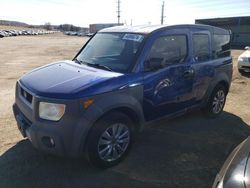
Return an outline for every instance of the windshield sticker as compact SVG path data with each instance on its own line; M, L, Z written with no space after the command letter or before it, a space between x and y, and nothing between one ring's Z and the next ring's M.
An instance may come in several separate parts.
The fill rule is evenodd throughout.
M123 40L129 40L139 42L141 42L143 39L144 38L143 35L135 34L126 34L123 36Z

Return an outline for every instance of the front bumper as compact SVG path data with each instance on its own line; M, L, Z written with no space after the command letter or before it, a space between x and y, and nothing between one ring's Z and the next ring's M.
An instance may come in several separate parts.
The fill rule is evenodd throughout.
M61 100L44 98L37 96L22 85L19 82L16 87L16 94L15 103L13 106L13 112L17 122L17 126L23 136L28 138L34 147L45 152L61 156L77 157L83 154L83 148L86 138L88 131L92 124L89 120L85 118L85 111L81 108L80 104L80 100ZM50 121L39 118L38 113L38 107L40 101L49 102L56 102L61 103L66 105L65 113L62 118L58 121ZM24 92L27 97L28 100L25 99Z
M45 127L38 126L34 123L31 122L20 110L16 104L14 104L13 107L14 116L15 116L17 122L17 126L23 137L27 137L35 148L42 150L48 153L52 153L53 154L62 156L66 155L70 155L70 153L67 153L67 151L64 144L64 136L59 133L60 131L56 130L55 128L49 129Z
M244 61L243 63L243 61L239 61L238 64L238 68L239 70L250 71L250 61L248 62Z

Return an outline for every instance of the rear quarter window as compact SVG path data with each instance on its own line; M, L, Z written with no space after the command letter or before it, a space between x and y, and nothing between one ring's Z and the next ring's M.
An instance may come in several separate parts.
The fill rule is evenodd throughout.
M230 56L230 35L224 35L214 34L213 37L213 57L214 59L219 58L227 57Z

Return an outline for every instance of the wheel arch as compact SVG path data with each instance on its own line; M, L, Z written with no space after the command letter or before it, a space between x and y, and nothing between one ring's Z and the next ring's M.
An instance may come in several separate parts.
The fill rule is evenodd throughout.
M88 138L88 136L93 127L95 123L106 115L114 111L118 111L123 113L130 117L133 122L135 126L136 132L140 132L144 126L144 116L141 103L139 98L134 97L125 93L114 94L106 94L95 99L95 101L92 106L88 108L82 118L78 123L74 133L74 140L72 143L75 151L76 149L78 154L81 151L86 149L86 145Z
M85 138L83 137L82 139L83 143L81 146L82 150L85 154L86 157L88 157L86 151L89 138L91 132L93 128L93 125L105 116L113 112L119 112L123 113L129 117L134 122L135 134L136 134L142 130L144 125L144 121L141 119L139 114L132 108L127 106L121 105L119 106L118 106L108 109L105 111L99 116L95 120L92 124L87 131ZM84 140L86 141L83 141Z
M221 74L217 76L216 79L213 80L210 84L203 101L203 105L201 106L206 106L206 105L209 100L211 95L216 87L221 84L222 85L224 86L226 90L226 94L228 94L230 88L230 84L231 80L226 74Z
M216 84L214 88L218 86L219 85L220 85L224 86L226 90L226 94L228 94L229 90L229 83L227 81L223 80L220 81Z
M104 113L97 119L96 119L95 123L96 122L108 114L109 114L116 111L120 112L128 116L133 122L134 123L136 132L140 132L142 130L143 126L142 118L140 118L140 116L133 108L126 106L119 106L112 108L108 110Z
M230 86L229 82L225 79L221 79L219 80L218 80L211 85L207 93L206 101L208 101L211 95L215 89L218 85L222 85L224 86L226 90L226 94L228 94Z

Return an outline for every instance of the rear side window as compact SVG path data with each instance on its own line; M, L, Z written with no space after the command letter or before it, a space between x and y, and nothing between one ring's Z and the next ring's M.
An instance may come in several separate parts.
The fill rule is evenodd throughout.
M227 57L230 56L230 35L220 35L216 34L212 37L214 38L213 47L213 57L214 59L219 58Z
M154 43L151 49L148 60L158 61L162 63L162 67L173 64L183 63L187 55L187 39L185 35L171 35L167 36L159 37Z
M193 40L193 55L196 62L201 62L208 61L210 58L209 41L209 36L205 34L194 34L192 38Z

